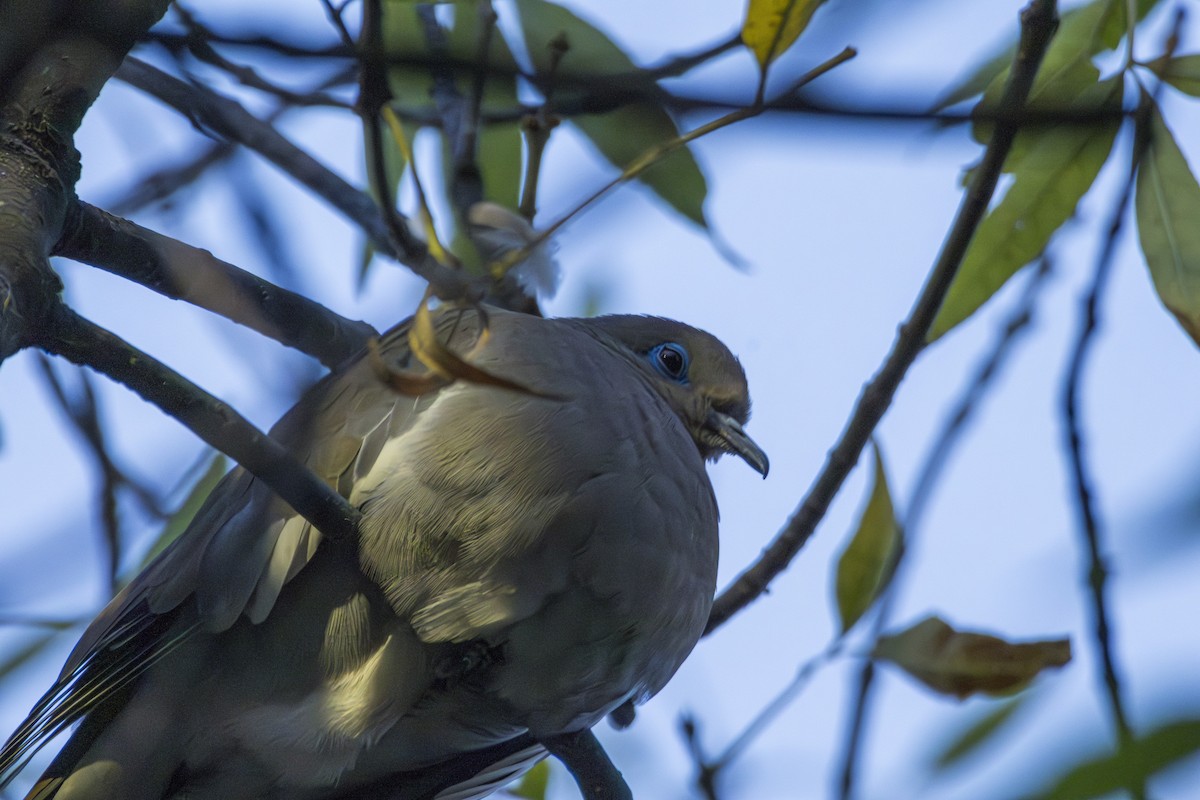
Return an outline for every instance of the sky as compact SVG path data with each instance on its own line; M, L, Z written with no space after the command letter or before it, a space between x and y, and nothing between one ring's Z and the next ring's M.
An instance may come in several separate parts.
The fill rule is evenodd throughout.
M564 283L546 309L550 315L574 315L594 299L605 312L660 314L711 330L742 358L755 402L749 432L772 457L768 481L731 458L709 468L722 512L721 586L752 561L792 513L843 428L854 400L887 352L940 247L960 199L959 176L981 151L963 128L777 116L745 122L695 143L694 151L710 183L706 212L716 235L744 264L732 266L712 239L637 186L626 187L566 227L556 239ZM1106 747L1113 737L1100 696L1080 545L1062 446L1061 387L1099 237L1123 178L1111 163L1053 247L1054 267L1025 335L948 464L916 537L893 617L899 627L936 612L959 626L1021 640L1070 636L1076 657L1068 667L1039 677L1008 734L959 768L934 778L929 765L941 746L998 701L938 698L886 666L879 677L861 771L860 797L999 798L1034 788L1078 755ZM1189 618L1200 601L1195 505L1200 371L1195 346L1159 304L1128 225L1102 307L1102 324L1085 377L1082 412L1109 565L1117 652L1132 722L1137 730L1200 712L1200 634ZM708 754L718 754L836 633L831 586L833 563L866 499L868 459L862 460L810 543L765 596L700 645L669 686L641 710L632 730L599 734L639 798L695 798L679 719L693 716ZM104 599L91 469L60 421L28 352L0 367L0 615L89 617ZM150 210L135 218L383 329L411 313L421 289L403 268L377 263L362 293L353 286L360 242L346 223L259 159L243 154L237 165L288 222L276 259L295 268L282 277L255 242L227 178L208 178L185 205ZM1015 34L1018 2L850 3L828 5L778 69L796 76L850 43L860 55L818 84L832 96L862 104L904 102L920 108ZM235 326L87 267L60 262L71 304L230 402L258 425L268 427L318 371L307 359ZM867 641L858 635L732 764L722 798L829 797L845 736L847 702ZM876 434L899 508L904 508L929 445L1020 294L1020 277L974 318L921 355ZM186 122L115 81L107 87L78 136L84 167L79 196L103 207L131 179L187 155L201 139ZM581 2L567 3L647 64L721 40L738 29L741 2ZM121 464L156 486L176 486L204 452L191 434L123 389L99 380L103 408ZM613 174L584 142L565 131L551 139L539 223L574 205ZM357 126L341 113L321 109L287 118L280 129L346 177L362 182ZM64 636L0 686L0 729L12 729L57 669L74 637ZM703 69L686 88L750 95L756 67L744 52ZM1167 93L1164 110L1192 164L1200 164L1200 114L1184 97ZM1200 766L1194 758L1152 785L1155 797L1200 797ZM320 5L289 2L234 12L253 22L288 8L290 25L319 30ZM132 562L156 531L134 505L125 503ZM36 631L0 628L0 653L30 642ZM211 1L192 6L215 19L242 4ZM575 797L564 771L555 771L552 797ZM1191 20L1181 52L1200 46L1200 31ZM1158 44L1152 33L1142 38L1148 56Z

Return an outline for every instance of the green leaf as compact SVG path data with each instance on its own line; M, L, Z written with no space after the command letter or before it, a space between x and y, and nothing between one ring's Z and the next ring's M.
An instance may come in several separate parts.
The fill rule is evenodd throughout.
M228 461L224 455L218 452L213 455L206 468L194 484L176 512L168 520L137 568L132 572L131 576L138 573L183 533L213 490L228 471Z
M1178 90L1195 97L1200 97L1200 54L1169 58L1157 66L1158 73L1162 79Z
M1200 344L1200 196L1200 186L1157 108L1151 111L1146 151L1138 171L1135 203L1139 240L1157 292L1162 302L1174 315L1193 340Z
M478 134L476 160L482 175L484 198L512 210L517 210L522 174L522 143L519 121L484 124ZM498 30L494 30L488 41L487 63L488 71L481 96L483 112L519 109L515 76L519 69L511 50ZM478 3L465 3L457 7L454 23L447 37L450 56L474 63L479 58L481 27ZM464 97L470 97L477 76L474 70L463 70L456 74L457 87ZM449 166L452 160L446 157L445 162Z
M1126 13L1126 0L1094 0L1094 2L1070 10L1062 14L1059 27L1039 72L1040 82L1045 82L1063 66L1072 61L1088 61L1097 54L1116 48L1127 34ZM1016 43L1012 42L988 58L965 79L949 90L935 105L935 110L944 109L983 92L992 86L996 86L997 95L1008 75L1016 50ZM1157 4L1158 0L1138 0L1137 21L1141 21Z
M429 62L435 57L429 47L415 3L384 3L383 42L389 57L408 60L389 67L389 84L395 99L391 106L399 116L436 113L437 109L431 93L434 87L434 70ZM522 172L522 141L518 121L484 124L477 133L475 160L482 184L483 198L515 210L518 204ZM441 66L439 71L450 76L454 90L465 101L472 96L478 71L475 65L481 60L482 29L478 2L456 2L453 24L445 31L445 57L456 66ZM486 75L479 103L483 114L511 112L519 108L515 75L520 71L510 48L498 30L493 30L488 38L484 68ZM466 227L462 219L439 220L439 227L453 243L451 249L470 270L482 266L477 252L462 232ZM441 175L445 196L452 197L455 166L448 141L442 136L441 164L431 166L430 172ZM360 261L360 285L374 252L365 248ZM418 125L406 124L404 130L411 149ZM394 195L402 173L389 174ZM388 150L398 150L392 142Z
M995 702L988 707L986 713L978 717L944 746L935 758L934 763L935 768L940 771L953 767L969 756L975 753L998 733L1004 730L1015 714L1025 703L1028 698L1034 696L1037 692L1027 692L1002 702Z
M510 796L528 800L545 800L550 771L550 764L547 759L539 762L526 773L515 787L505 790Z
M859 520L856 531L838 559L836 570L836 597L842 632L848 631L872 605L890 581L902 546L902 538L895 516L884 465L877 445L874 450L874 468L870 498Z
M674 122L665 110L655 105L635 103L601 115L579 115L570 120L609 162L623 170L646 151L678 137L679 133ZM678 212L699 226L708 227L703 208L707 193L707 182L690 150L686 147L677 149L664 157L640 175L637 179L652 190Z
M988 634L957 631L935 615L899 633L880 637L872 654L873 658L891 662L934 691L962 699L973 694L1005 695L1021 690L1044 669L1064 666L1071 658L1070 643L1067 639L1012 643Z
M523 174L522 169L522 156L523 148L520 122L490 124L484 127L479 134L477 161L483 177L484 195L486 199L513 210L518 208Z
M550 72L553 60L551 42L565 40L567 48L555 70L555 98L569 94L569 85L574 81L632 74L638 69L630 59L606 34L566 9L544 0L517 0L527 51L538 73L544 75ZM576 116L570 120L610 163L622 170L647 150L677 138L680 133L671 116L658 104L641 101L604 114ZM707 194L706 180L689 148L684 147L672 152L637 178L681 214L702 227L708 228L702 208Z
M1061 776L1050 789L1036 796L1047 800L1083 800L1105 796L1131 786L1142 785L1154 775L1184 758L1200 752L1200 720L1182 720L1163 725L1133 740L1126 749L1101 756L1077 765Z
M741 31L742 41L754 54L763 70L794 43L809 23L817 8L824 0L750 0Z
M567 9L546 0L516 0L527 51L537 73L545 75L551 72L554 59L554 43L564 39L567 49L554 69L554 75L571 79L582 79L634 73L637 68L627 54L604 32Z
M1083 126L1066 124L1027 130L1018 135L1012 158L1013 181L1002 200L993 207L978 228L961 265L927 337L933 341L970 316L1002 287L1019 269L1041 255L1053 234L1073 215L1081 198L1090 188L1110 152L1120 122L1115 118L1111 123ZM1101 98L1100 108L1115 108L1120 99L1121 84L1119 77L1093 84L1088 96Z

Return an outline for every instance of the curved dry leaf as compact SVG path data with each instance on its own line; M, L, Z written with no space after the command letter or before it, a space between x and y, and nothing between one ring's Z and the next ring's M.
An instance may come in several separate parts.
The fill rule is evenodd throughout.
M397 369L386 363L381 354L378 336L367 341L367 355L369 363L379 380L400 394L412 397L418 397L448 385L448 380L431 372L419 372Z
M1071 660L1070 640L1065 639L1012 643L988 634L957 631L938 617L932 616L899 633L880 637L871 657L891 662L936 692L962 698L975 694L1006 695L1020 690L1045 669L1063 666Z
M436 376L448 382L459 379L474 383L507 389L529 395L553 399L552 395L540 392L515 381L496 375L471 364L448 348L438 336L427 301L423 301L419 307L408 333L408 340L413 356ZM485 320L480 342L487 335Z

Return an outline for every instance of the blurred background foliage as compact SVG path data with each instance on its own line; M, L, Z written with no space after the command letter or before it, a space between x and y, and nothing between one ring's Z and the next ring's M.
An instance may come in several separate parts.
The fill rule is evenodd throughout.
M725 518L724 582L734 581L800 500L907 312L998 127L1022 125L929 333L931 371L909 379L811 549L729 631L719 630L630 732L603 736L638 797L1200 797L1199 635L1192 622L1200 510L1193 459L1155 462L1175 480L1137 474L1148 452L1192 453L1197 440L1195 344L1200 328L1200 190L1193 172L1200 77L1194 5L1186 0L1098 0L1065 6L1023 110L1001 100L1022 50L1016 4L988 3L995 26L969 23L936 0L895 7L869 0L667 3L506 0L176 3L100 97L80 132L84 199L202 248L343 313L383 327L417 309L424 285L380 251L380 236L349 210L362 192L402 212L408 236L446 246L442 262L484 277L516 249L532 248L542 274L524 284L561 285L552 314L640 311L681 315L741 344L761 416L751 429L783 464L766 491L716 470ZM11 514L0 526L0 710L14 726L98 605L180 532L229 463L126 394L89 375L25 352L0 377L0 475ZM304 356L60 260L68 299L267 424L321 371ZM1084 374L1097 334L1093 313L1111 296L1151 290L1161 303L1163 347L1128 333L1127 369ZM509 793L525 798L570 797L574 791L556 764L531 773ZM1032 335L1034 352L1056 349L1054 374L1002 379L1019 344ZM381 115L364 119L358 64L385 62ZM1006 405L993 440L974 434L984 402ZM877 244L877 273L846 260L860 241ZM957 581L984 583L993 558L997 577L980 606ZM508 209L507 225L479 225L480 202ZM800 351L812 345L847 367L842 378ZM379 15L374 51L362 27L372 5ZM831 162L862 164L860 174L821 174ZM955 448L962 442L981 455L977 473ZM893 215L914 237L902 240L887 222ZM999 450L1038 441L1036 455ZM983 531L985 542L938 532ZM981 493L957 492L956 472ZM919 160L936 178L904 172ZM1125 403L1098 411L1096 395ZM827 412L810 397L827 386Z

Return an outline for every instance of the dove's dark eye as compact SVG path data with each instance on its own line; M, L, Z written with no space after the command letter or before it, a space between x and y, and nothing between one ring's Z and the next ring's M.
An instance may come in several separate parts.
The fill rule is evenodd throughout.
M688 379L687 375L689 363L689 357L685 348L679 344L668 342L653 347L647 355L656 370L666 378L681 383L686 383Z

